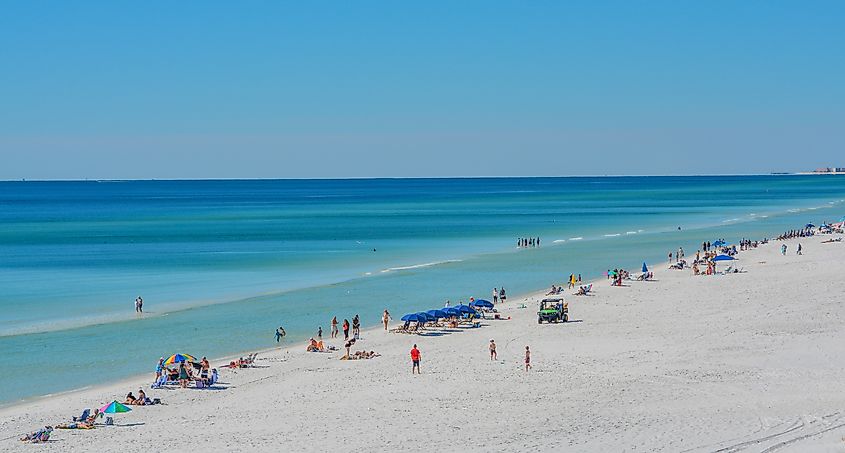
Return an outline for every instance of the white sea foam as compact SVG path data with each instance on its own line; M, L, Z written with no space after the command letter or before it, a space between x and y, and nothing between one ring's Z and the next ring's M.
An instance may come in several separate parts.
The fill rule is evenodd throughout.
M554 240L553 243L562 243L566 241L565 239L556 239L558 240Z
M583 240L583 237L573 237L568 240L573 241Z
M604 237L617 237L622 235L619 233L614 233L612 234L605 234Z
M626 231L625 235L631 235L639 233L636 231Z
M379 271L382 273L386 273L390 272L408 270L422 268L434 266L442 264L454 263L464 261L462 260L442 260L444 261L439 261L419 264L406 266L401 266L389 268Z

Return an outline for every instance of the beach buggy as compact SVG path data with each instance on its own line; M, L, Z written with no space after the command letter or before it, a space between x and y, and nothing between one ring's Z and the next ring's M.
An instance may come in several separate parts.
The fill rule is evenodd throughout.
M568 303L565 303L562 297L545 298L540 302L538 314L538 323L542 324L544 321L549 323L568 322Z

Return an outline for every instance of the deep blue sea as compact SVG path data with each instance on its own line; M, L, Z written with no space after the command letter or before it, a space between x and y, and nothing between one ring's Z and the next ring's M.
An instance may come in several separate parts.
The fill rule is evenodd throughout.
M274 328L285 325L289 342L312 336L319 325L328 333L330 317L349 318L359 313L365 326L375 325L385 307L395 315L443 306L444 300L467 301L471 296L488 298L492 288L504 285L511 297L562 281L572 272L594 279L613 266L637 268L644 262L664 264L667 252L681 246L692 254L703 240L769 237L809 222L838 221L845 213L845 178L832 176L722 176L714 177L633 177L323 180L0 182L0 348L4 362L41 371L21 378L19 366L0 366L0 403L97 384L153 370L158 357L178 352L217 357L274 346ZM517 237L541 237L540 248L517 249ZM143 296L145 315L134 314L134 299Z

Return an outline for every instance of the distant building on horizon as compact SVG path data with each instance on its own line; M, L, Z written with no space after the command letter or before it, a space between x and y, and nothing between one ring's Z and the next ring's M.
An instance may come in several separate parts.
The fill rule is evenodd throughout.
M828 174L835 173L845 173L845 167L830 167L824 168L818 168L812 171L812 173Z

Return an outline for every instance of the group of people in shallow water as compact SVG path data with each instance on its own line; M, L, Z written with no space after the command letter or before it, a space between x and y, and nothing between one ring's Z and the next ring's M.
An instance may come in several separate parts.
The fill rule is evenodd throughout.
M530 238L518 238L517 245L519 248L538 247L540 246L540 237L532 237Z

